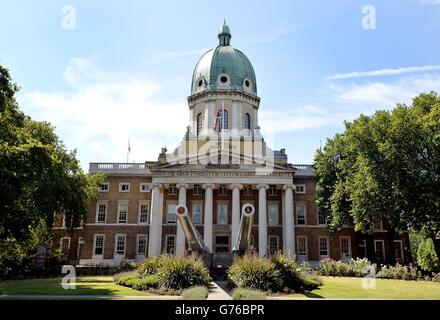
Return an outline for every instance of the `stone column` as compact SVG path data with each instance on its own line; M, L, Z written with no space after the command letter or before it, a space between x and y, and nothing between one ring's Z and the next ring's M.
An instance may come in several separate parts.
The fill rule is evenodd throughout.
M152 189L151 217L150 223L149 236L148 257L159 256L161 252L162 223L162 218L163 212L159 209L162 207L160 203L162 199L162 184L153 184Z
M184 256L185 252L185 235L182 228L181 224L177 221L176 248L176 255L179 256ZM179 189L178 200L178 205L185 205L186 207L186 189L188 188L188 184L178 184L175 186Z
M294 218L294 211L293 196L293 192L294 184L287 184L282 187L285 193L285 219L283 222L283 231L285 232L285 236L284 253L287 257L291 258L295 258L295 241Z
M216 186L212 184L204 184L203 187L205 189L205 193L204 216L204 235L203 237L205 245L209 248L210 252L213 252L213 190Z
M259 256L264 258L267 254L267 213L266 194L266 190L270 187L266 184L260 184L256 186L259 190L259 205L258 210L259 216L258 214L259 230Z
M242 189L242 185L240 184L231 184L229 189L232 189L232 219L231 238L232 248L237 248L236 243L240 220L240 189Z

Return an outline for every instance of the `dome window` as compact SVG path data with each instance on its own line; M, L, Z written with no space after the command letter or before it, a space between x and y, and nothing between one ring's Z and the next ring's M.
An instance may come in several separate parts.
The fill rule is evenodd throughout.
M221 76L220 81L223 83L227 83L228 82L228 78L225 76Z
M198 82L198 86L201 87L203 85L203 81L201 78Z
M250 129L250 117L249 113L245 113L244 121L244 125L245 129L251 130Z
M248 87L250 86L250 81L249 80L245 80L245 86Z
M197 118L197 135L200 135L202 130L203 122L203 120L202 113L198 113Z

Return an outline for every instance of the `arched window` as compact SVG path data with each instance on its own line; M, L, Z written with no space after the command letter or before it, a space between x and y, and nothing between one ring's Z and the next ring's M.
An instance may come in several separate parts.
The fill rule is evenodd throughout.
M245 113L244 122L244 128L247 129L251 129L250 124L250 117L249 113Z
M225 110L223 110L221 119L220 128L223 129L228 129L228 112Z
M202 130L202 124L203 126L202 120L203 122L202 117L202 113L198 113L197 118L197 135L201 135L200 134Z

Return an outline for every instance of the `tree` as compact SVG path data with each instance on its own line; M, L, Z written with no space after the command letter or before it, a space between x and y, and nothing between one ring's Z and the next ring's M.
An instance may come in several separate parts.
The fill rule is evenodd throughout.
M374 232L374 226L381 221L388 223L388 235L391 244L396 232L411 229L422 232L432 238L438 255L440 254L440 98L436 93L432 92L428 94L422 94L414 98L411 106L399 104L391 111L378 111L372 116L361 115L352 122L345 122L345 132L337 135L332 139L328 139L323 151L317 150L315 157L315 173L317 180L316 202L320 210L328 216L331 229L340 229L347 218L352 220L356 230L369 234ZM395 263L394 250L389 251L389 263Z
M0 65L0 240L0 248L8 247L24 254L29 253L32 234L43 222L50 229L53 224L54 214L58 212L64 213L71 228L77 227L86 218L88 205L96 200L98 186L102 179L102 175L88 175L83 172L76 157L76 151L68 151L54 132L54 128L49 123L34 121L20 110L15 98L18 86L13 84L8 70ZM4 256L6 250L0 250L0 264Z

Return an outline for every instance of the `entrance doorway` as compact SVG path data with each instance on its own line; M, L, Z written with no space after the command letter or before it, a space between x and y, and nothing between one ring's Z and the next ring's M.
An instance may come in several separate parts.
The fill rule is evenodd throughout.
M220 253L229 252L229 236L227 235L219 235L214 239L216 239L215 244L215 251L216 253Z

